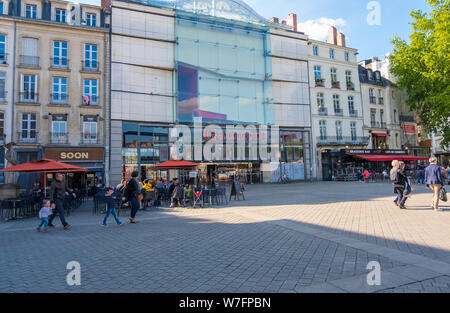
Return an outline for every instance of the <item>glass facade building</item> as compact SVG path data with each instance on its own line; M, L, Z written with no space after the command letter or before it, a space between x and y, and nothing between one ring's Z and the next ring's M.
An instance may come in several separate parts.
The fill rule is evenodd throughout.
M138 170L142 178L154 179L158 175L167 176L171 173L154 173L151 166L171 159L176 155L201 164L198 168L199 175L208 181L213 175L216 179L227 179L237 174L248 182L276 182L282 174L292 179L303 180L309 177L305 170L305 164L310 158L310 131L301 128L292 116L283 116L284 120L291 119L285 126L281 120L284 106L294 107L290 99L299 98L299 91L295 87L297 77L304 77L308 97L307 74L294 73L286 79L289 88L282 90L282 79L274 79L273 67L276 62L279 74L282 58L273 54L274 50L296 49L295 45L281 44L281 35L276 43L272 42L271 25L243 2L238 0L174 1L135 0L131 1L113 1L112 16L112 128L121 128L120 134L121 142L112 142L112 156L121 149L121 174L111 181L130 176L131 171ZM231 135L229 127L241 127L247 130L243 138L244 149L239 151L239 143L237 139L233 142L234 152L228 155L225 147L223 151L217 151L219 146L214 146L211 151L215 156L212 160L201 154L192 153L191 158L187 158L185 153L189 145L195 146L195 121L202 120L201 138L202 144L222 136L221 142L225 144ZM248 143L267 137L268 144L277 144L276 162L261 160L260 151L254 154ZM172 137L170 132L180 126L190 130L180 135L190 139L182 145L176 145L177 138ZM272 138L271 127L279 127L280 131L276 139ZM309 106L309 99L300 105ZM269 147L268 154L275 154Z

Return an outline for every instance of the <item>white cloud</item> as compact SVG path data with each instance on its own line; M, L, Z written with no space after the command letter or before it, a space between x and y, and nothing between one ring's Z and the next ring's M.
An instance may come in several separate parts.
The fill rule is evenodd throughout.
M308 20L302 23L298 23L298 30L305 33L307 35L312 39L324 41L328 40L329 28L331 26L335 26L338 30L338 31L342 32L342 27L347 26L347 22L341 18L335 19L322 17L322 18L312 20Z

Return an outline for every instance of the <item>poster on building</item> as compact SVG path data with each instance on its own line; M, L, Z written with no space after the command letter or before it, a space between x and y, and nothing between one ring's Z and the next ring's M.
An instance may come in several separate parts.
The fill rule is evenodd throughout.
M415 134L415 125L403 125L403 130L405 134Z

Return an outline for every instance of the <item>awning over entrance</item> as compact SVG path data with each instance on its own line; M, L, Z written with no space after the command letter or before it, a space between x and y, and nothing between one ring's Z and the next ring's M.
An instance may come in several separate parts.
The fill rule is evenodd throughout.
M391 136L391 135L384 133L372 133L372 135L382 137L386 137Z
M401 161L422 160L428 160L428 158L415 156L407 155L402 156L388 155L355 155L356 157L368 160L374 162L378 161L380 162L397 160Z

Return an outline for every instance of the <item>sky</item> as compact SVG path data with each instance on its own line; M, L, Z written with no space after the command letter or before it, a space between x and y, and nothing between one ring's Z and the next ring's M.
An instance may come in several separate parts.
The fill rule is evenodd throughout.
M264 18L278 17L280 21L292 13L296 13L299 25L299 31L304 32L313 39L327 41L329 25L333 25L346 35L347 46L359 50L358 60L363 60L375 56L383 59L387 52L392 52L391 40L397 35L401 38L407 40L412 31L410 24L412 20L409 14L413 10L429 11L429 7L425 0L380 0L376 1L362 0L243 0ZM78 0L81 2L99 5L100 0ZM380 14L376 14L378 9Z

